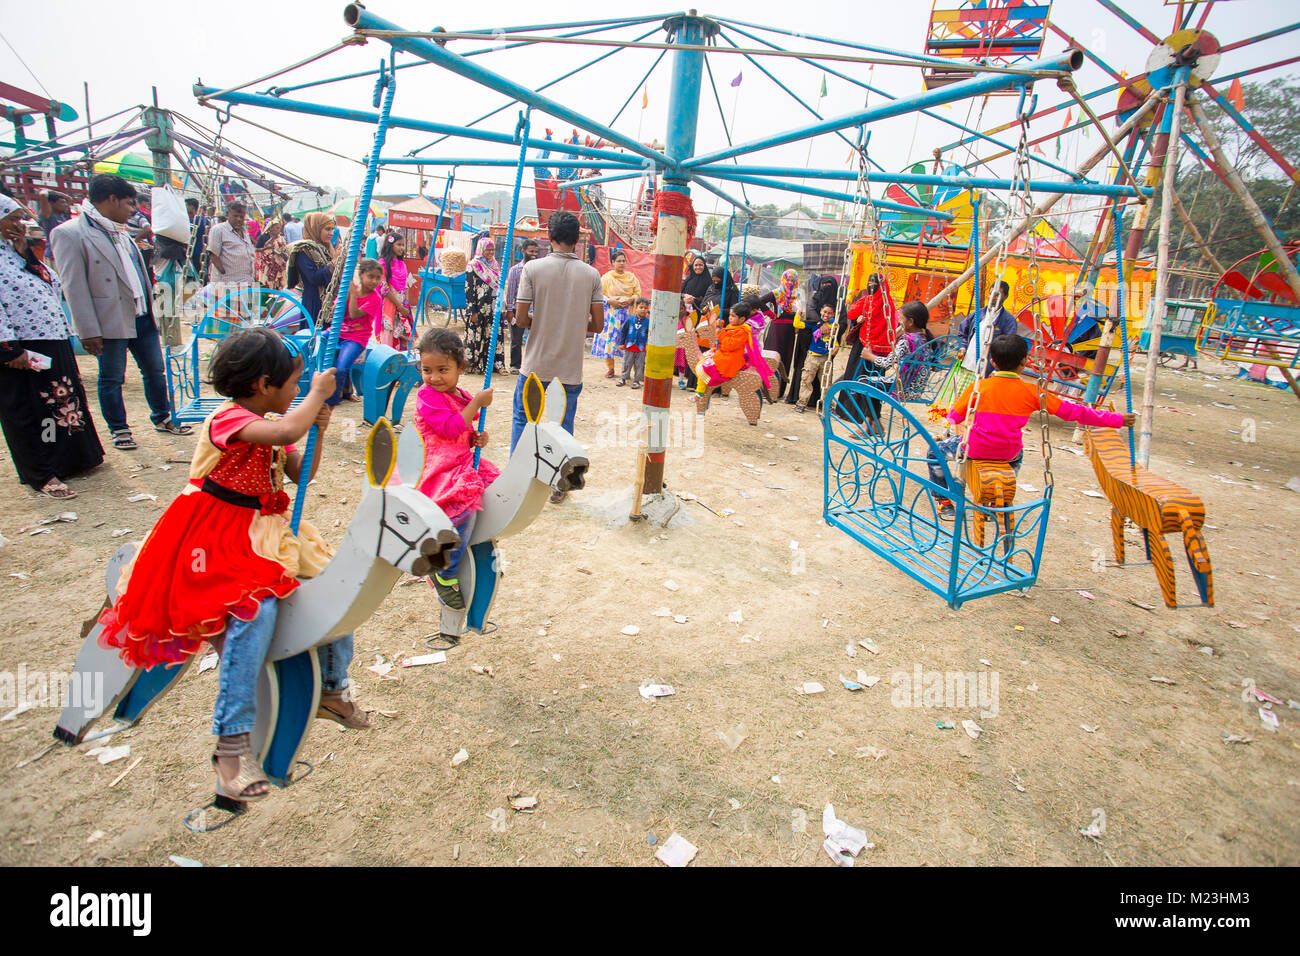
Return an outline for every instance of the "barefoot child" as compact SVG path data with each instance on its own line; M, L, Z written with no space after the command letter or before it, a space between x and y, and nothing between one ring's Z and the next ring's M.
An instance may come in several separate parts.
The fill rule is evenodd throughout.
M1023 457L1023 428L1040 403L1038 389L1019 377L1028 355L1028 342L1015 333L995 336L989 347L990 358L997 371L978 383L979 401L967 435L967 459L1008 462L1017 473ZM1059 418L1085 426L1132 427L1135 415L1104 411L1061 399L1049 393L1045 395L1045 410ZM966 419L974 388L974 384L967 386L948 414L948 421L958 425ZM939 447L950 461L956 458L961 436L955 436L939 442ZM928 463L932 482L947 487L942 471L932 452ZM954 518L955 510L950 500L936 497L940 518Z
M458 334L447 328L436 328L427 330L419 340L420 370L424 384L416 393L416 426L425 444L425 462L417 488L439 506L455 526L461 541L445 572L435 573L431 581L441 601L453 611L466 608L459 584L459 566L471 537L475 513L481 510L484 490L499 476L499 470L484 458L474 468L474 448L486 445L487 433L474 431L476 415L492 403L493 390L485 389L472 396L457 384L466 367L465 347ZM449 644L458 643L457 635L442 635Z
M309 394L290 412L303 365L272 329L257 327L232 332L216 349L210 366L214 388L228 398L202 425L186 488L168 507L120 578L117 601L100 615L103 645L120 648L126 664L145 668L182 662L209 642L221 652L221 664L212 731L219 739L214 757L218 795L239 801L265 796L270 788L248 740L255 723L257 684L275 628L279 600L298 588L298 578L319 574L330 558L330 550L312 526L304 521L295 537L285 515L291 501L282 488L284 476L300 481L301 454L292 447L314 422L323 434L331 416L324 400L335 391L334 369L315 374ZM357 728L369 725L344 694L352 651L351 634L319 649L324 692L317 715Z
M615 385L620 386L626 385L630 374L632 388L642 387L645 370L645 357L648 332L650 303L648 299L638 298L633 305L631 312L623 319L618 334L618 344L625 350L622 375Z
M326 402L333 408L342 400L352 367L369 343L373 329L383 326L383 295L381 288L384 276L382 267L376 259L361 259L357 267L356 280L349 287L343 324L341 329L336 364L336 391ZM362 398L354 394L348 400L360 402Z

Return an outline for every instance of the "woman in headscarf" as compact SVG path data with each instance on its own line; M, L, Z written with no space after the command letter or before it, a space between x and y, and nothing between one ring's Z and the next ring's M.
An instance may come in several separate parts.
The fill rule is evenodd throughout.
M798 374L802 371L802 357L796 355L796 333L804 328L802 304L797 273L794 269L787 269L782 273L780 282L776 288L760 297L758 304L762 307L771 306L775 314L768 327L763 346L764 350L778 353L783 366L787 372L786 389L793 398L789 404L797 402L799 382ZM800 359L797 369L795 365L796 357Z
M740 301L740 287L734 278L728 273L724 263L720 262L713 268L710 287L701 300L696 300L701 312L715 307L720 317L724 320L731 307ZM724 290L724 276L726 281Z
M283 222L278 218L273 218L267 222L255 241L254 266L254 277L263 288L280 290L285 288L285 281L288 258L288 247L283 235Z
M480 242L477 255L470 261L466 274L466 333L465 340L468 370L482 374L487 369L487 353L495 311L495 302L500 279L500 261L495 257L495 242L488 236ZM503 369L501 337L498 337L498 352L494 359L494 368Z
M691 260L688 273L683 281L681 288L681 293L684 297L688 295L699 301L712 289L712 280L705 259L697 254Z
M303 237L287 248L287 287L291 289L301 284L303 310L315 325L328 324L329 318L321 319L323 300L331 285L335 267L335 251L331 242L334 225L333 218L325 213L318 212L305 215L303 223Z
M618 249L611 255L612 269L603 276L601 281L605 302L605 323L603 329L594 339L591 354L595 357L605 359L607 371L605 378L615 378L615 360L623 353L615 337L629 313L629 309L641 294L639 281L634 274L627 269L627 257L624 250Z
M71 343L67 321L60 302L61 288L58 275L29 249L23 222L27 211L9 196L0 196L0 424L20 481L52 499L67 499L77 496L62 480L92 469L103 462L103 449L94 426Z

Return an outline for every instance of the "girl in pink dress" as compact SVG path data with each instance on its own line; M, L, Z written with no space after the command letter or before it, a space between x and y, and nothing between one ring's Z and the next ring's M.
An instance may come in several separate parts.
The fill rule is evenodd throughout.
M472 395L457 385L466 367L465 347L459 335L450 329L436 328L426 331L419 341L420 371L424 385L417 391L415 424L425 444L425 460L417 488L439 506L455 526L462 541L445 572L433 575L432 582L442 603L455 611L465 608L459 585L459 566L471 536L476 512L482 510L483 491L501 474L493 464L483 458L475 468L474 448L486 446L487 433L474 431L475 417L492 402L493 391L489 388ZM459 639L452 635L442 635L452 645Z
M377 341L400 351L410 350L412 338L412 320L411 309L405 300L409 279L409 271L404 261L404 239L399 233L389 233L385 238L379 252L379 259L384 277L379 290L383 296L382 321L377 321L374 330L374 336Z

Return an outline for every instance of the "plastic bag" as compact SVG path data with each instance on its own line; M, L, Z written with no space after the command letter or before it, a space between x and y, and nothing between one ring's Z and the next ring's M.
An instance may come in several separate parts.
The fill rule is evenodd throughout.
M151 228L156 235L165 237L181 243L188 243L190 236L190 225L186 208L180 197L169 189L155 186L151 188Z

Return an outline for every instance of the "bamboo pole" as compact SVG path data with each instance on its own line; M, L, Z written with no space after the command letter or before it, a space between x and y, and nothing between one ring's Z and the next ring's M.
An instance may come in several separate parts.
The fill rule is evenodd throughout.
M1223 173L1229 187L1243 204L1252 223L1277 261L1283 276L1300 302L1300 276L1263 213L1246 188L1238 172L1228 162L1220 140L1208 120L1199 102L1192 100L1189 104L1189 111L1205 142ZM1278 367L1294 393L1300 398L1300 385L1289 368Z
M928 309L935 309L945 299L968 281L977 269L981 269L996 258L1001 248L1009 245L1030 229L1034 222L1040 219L1049 212L1064 195L1059 193L1051 195L1038 204L1015 228L1009 236L990 246L977 262L965 270L927 303ZM1075 173L1077 177L1085 176L1104 158L1110 154L1114 144L1128 134L1155 107L1159 95L1154 91L1147 99L1121 127L1098 149L1085 160ZM1146 201L1140 194L1139 202Z
M1186 95L1186 86L1189 70L1185 67L1179 69L1175 83L1173 113L1165 164L1166 171L1163 178L1161 211L1157 237L1157 263L1156 282L1151 312L1150 341L1145 377L1137 454L1137 463L1143 467L1149 464L1161 335L1166 306L1169 275L1169 244L1173 207L1173 197L1177 168L1177 154L1180 142L1181 115Z

